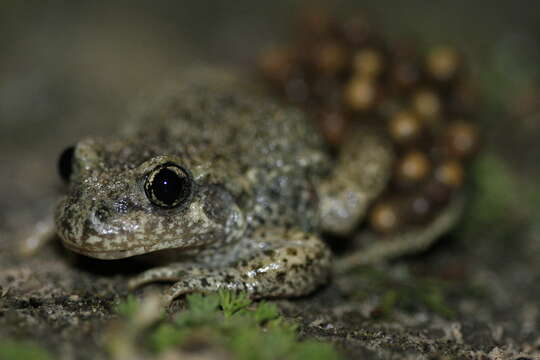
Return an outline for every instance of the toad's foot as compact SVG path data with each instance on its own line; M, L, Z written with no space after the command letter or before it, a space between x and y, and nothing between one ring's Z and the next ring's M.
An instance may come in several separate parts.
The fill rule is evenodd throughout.
M17 251L20 256L27 257L35 255L42 247L53 240L56 234L53 216L51 215L38 221L23 233L22 239L19 243Z
M165 266L153 268L144 272L141 274L129 280L128 284L128 288L132 290L149 283L165 281L173 282L186 277L192 277L200 275L204 273L208 270L208 267L203 265L188 262L186 263L176 263Z
M238 244L244 247L244 251L240 257L227 266L215 267L180 263L149 270L130 281L129 286L133 288L146 283L158 281L176 281L176 283L164 293L163 302L167 304L180 295L195 292L207 293L223 289L238 291L244 291L252 298L301 296L310 292L327 280L329 274L331 254L329 250L320 239L313 235L297 230L281 230L260 230L254 233L252 239L246 240L250 244Z

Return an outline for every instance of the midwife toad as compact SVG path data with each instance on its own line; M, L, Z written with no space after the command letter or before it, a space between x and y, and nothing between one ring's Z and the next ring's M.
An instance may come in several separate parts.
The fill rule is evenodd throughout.
M84 139L61 156L61 172L68 183L68 193L58 204L55 216L56 231L66 247L78 253L100 259L119 259L167 249L177 249L178 262L152 269L131 280L130 288L158 280L175 282L163 297L167 303L179 295L190 292L207 292L225 288L245 291L253 298L298 296L306 294L327 281L331 272L332 254L321 238L321 233L350 234L362 220L370 203L385 187L393 165L393 152L388 141L374 129L361 128L351 133L337 161L332 161L322 140L301 111L239 89L235 82L220 81L219 85L208 81L188 82L165 96L140 114L119 137ZM346 258L345 262L371 262L423 248L448 228L455 219L459 206L451 205L427 226L394 235L395 239L371 242L363 252Z

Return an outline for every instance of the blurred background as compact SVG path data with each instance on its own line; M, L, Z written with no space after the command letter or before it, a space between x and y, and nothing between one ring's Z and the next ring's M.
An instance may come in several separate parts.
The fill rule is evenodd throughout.
M54 165L56 155L63 147L81 136L100 132L105 133L114 120L126 115L126 108L144 93L187 65L198 62L226 64L253 70L261 51L275 44L287 42L292 33L294 21L306 9L314 6L311 2L289 1L260 2L246 1L163 1L150 3L142 1L75 2L71 1L7 1L0 2L0 158L9 178L15 178L19 170L29 167L34 169L43 183ZM435 44L446 44L454 46L465 53L475 76L479 80L483 95L491 109L487 131L498 129L503 108L515 106L527 94L534 94L538 79L540 15L532 1L471 2L455 0L429 4L424 1L395 2L391 1L339 1L324 5L339 17L360 11L365 12L389 39L412 38L425 47ZM514 120L504 129L501 141L513 134L535 130L538 122L523 118ZM523 149L515 162L534 162L533 149ZM13 186L23 185L5 178Z
M483 148L491 148L510 161L507 165L530 177L538 174L536 136L539 132L538 109L540 49L540 15L533 1L501 1L495 5L489 1L443 1L433 5L420 0L401 3L389 1L339 1L330 3L297 1L256 2L250 1L163 1L150 3L142 1L79 2L63 1L1 1L0 9L0 160L4 167L0 220L17 208L32 204L48 189L51 194L56 190L56 159L61 150L83 136L106 133L129 114L128 110L154 88L185 68L197 63L225 64L252 72L256 70L261 52L278 44L290 43L297 19L312 8L327 8L339 19L362 13L388 41L413 40L422 52L435 45L450 45L465 55L467 66L481 96L477 117L482 126Z
M0 8L0 229L9 229L0 233L0 255L9 242L1 237L22 224L32 224L49 206L61 184L56 171L57 157L64 148L84 136L107 133L129 114L129 109L153 89L191 65L205 63L233 66L249 73L256 71L261 52L276 45L290 42L295 20L315 4L307 1L200 0L196 1L61 1L1 0ZM539 320L540 309L533 303L540 295L540 211L540 192L537 187L540 163L540 4L533 1L468 1L460 0L429 2L418 0L400 1L323 1L315 6L327 7L338 17L364 13L390 42L413 38L421 52L435 45L450 45L464 55L481 99L475 117L480 130L482 149L468 171L470 200L466 217L450 238L441 261L436 251L433 269L459 280L464 278L489 287L489 300L460 310L489 319L493 316L503 323L532 314L513 314L511 309L536 309L533 318ZM527 330L510 326L514 336L533 337L536 323ZM28 220L12 220L14 214L20 214Z

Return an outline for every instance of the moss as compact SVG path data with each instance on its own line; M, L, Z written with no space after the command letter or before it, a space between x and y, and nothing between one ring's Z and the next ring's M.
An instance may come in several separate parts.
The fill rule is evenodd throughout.
M161 318L152 326L140 330L138 334L132 334L131 346L138 349L130 352L135 353L142 352L157 355L165 351L175 350L181 353L203 347L220 349L230 353L232 358L249 360L254 359L301 359L308 358L318 360L339 359L338 355L331 345L312 340L299 341L297 334L297 326L281 317L275 304L267 302L252 303L245 293L236 293L228 291L222 291L216 294L203 295L195 294L186 296L187 308L172 319ZM117 307L118 311L129 316L123 320L128 323L140 316L136 313L144 308L144 304L140 305L133 298L129 298ZM117 330L117 336L123 336L124 330ZM137 339L148 339L144 344L140 344Z
M220 304L224 314L226 317L230 317L240 310L245 308L251 304L250 300L245 293L236 294L232 292L228 291L219 291L219 304Z
M491 242L504 241L514 244L516 234L531 225L540 223L537 210L540 206L540 194L535 183L527 178L519 176L503 158L492 153L485 153L477 157L471 168L472 182L468 205L461 224L456 230L457 237L464 239L474 239L480 236L489 237Z
M466 218L468 223L473 226L483 226L492 224L499 221L506 222L510 214L508 209L516 209L520 201L519 196L520 187L517 180L513 175L507 164L500 158L493 154L486 153L477 158L472 167L472 172L474 191L471 198L470 207Z
M115 308L115 312L121 316L126 318L130 318L134 316L134 315L139 309L139 304L135 297L134 296L130 294L125 300L117 304Z
M52 360L53 358L48 352L48 351L37 345L29 342L21 342L10 340L0 340L0 359L5 360L25 360L29 359L36 360Z
M255 310L254 315L255 320L258 324L262 324L268 321L276 319L279 317L279 312L277 307L275 304L266 302L261 302Z
M372 316L378 318L391 318L396 311L413 312L423 309L432 312L450 320L456 316L456 312L448 304L448 299L459 294L463 295L478 296L482 294L481 289L474 286L461 283L456 283L441 279L415 276L406 271L399 274L390 273L367 266L357 269L360 274L357 289L352 296L360 300L365 300L369 298L375 298L378 303Z

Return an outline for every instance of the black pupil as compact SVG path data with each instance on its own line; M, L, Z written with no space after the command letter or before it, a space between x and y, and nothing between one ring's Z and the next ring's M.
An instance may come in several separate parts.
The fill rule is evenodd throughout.
M174 171L167 168L163 168L154 177L151 186L151 190L154 197L166 206L173 206L178 204L189 195L189 181L187 177L180 175Z
M72 146L65 149L60 156L58 163L58 170L61 177L64 181L68 182L72 173L73 167L73 160L75 148L76 147Z

